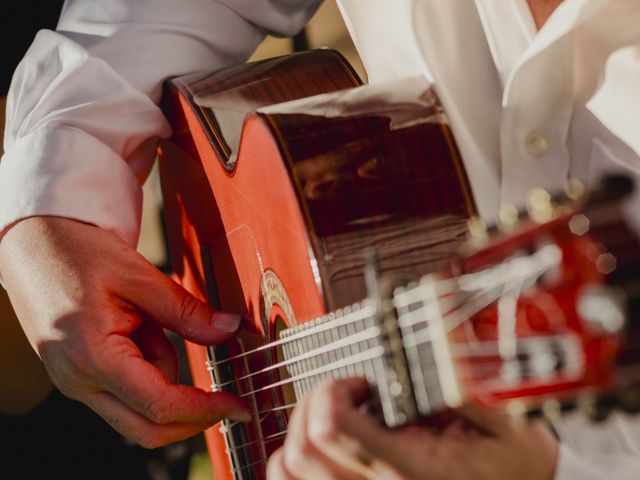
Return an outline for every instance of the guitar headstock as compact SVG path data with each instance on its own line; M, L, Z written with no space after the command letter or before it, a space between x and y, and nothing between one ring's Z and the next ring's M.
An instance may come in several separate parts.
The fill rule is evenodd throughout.
M630 411L640 410L640 349L633 317L633 303L640 273L640 250L636 236L627 228L620 213L619 200L633 189L628 179L608 178L600 187L588 193L579 183L571 183L566 194L554 197L541 190L532 192L527 210L519 211L511 207L504 208L496 227L485 229L479 221L470 227L472 233L468 251L451 265L447 273L423 279L421 285L396 291L395 298L410 371L414 372L414 385L427 385L429 376L436 376L439 404L424 400L422 406L419 390L415 396L423 416L466 399L489 405L503 405L518 412L554 414L566 409L579 407L595 418L600 418L614 406ZM411 320L417 304L437 304L437 313L422 323ZM431 373L423 364L416 366L426 356L433 357ZM444 377L443 369L455 377L454 383ZM430 352L444 348L445 354L434 355ZM413 300L417 291L422 292L418 300Z
M579 406L597 419L615 405L626 410L640 409L638 364L640 356L634 344L637 330L633 322L633 284L637 285L640 269L638 239L626 225L620 210L620 200L634 189L627 177L607 177L595 189L588 191L577 182L570 183L565 194L554 197L539 189L530 193L527 210L516 215L508 208L502 214L499 226L483 248L469 254L454 267L463 275L492 268L518 258L523 265L532 265L546 251L557 253L558 261L519 283L512 279L510 289L495 302L472 317L464 332L454 332L453 337L460 336L470 345L486 347L495 342L497 355L470 355L457 363L459 370L470 377L464 380L468 394L485 403L506 403L522 411L546 412ZM483 376L479 371L492 361L497 366L496 375Z

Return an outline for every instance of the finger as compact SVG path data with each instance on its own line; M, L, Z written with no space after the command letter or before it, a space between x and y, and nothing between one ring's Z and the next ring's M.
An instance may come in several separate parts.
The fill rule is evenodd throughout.
M334 422L334 426L329 428L338 429L340 433L349 437L357 443L358 454L364 458L368 457L374 460L371 468L380 467L381 463L390 466L400 472L411 472L408 462L415 453L427 455L436 441L436 437L425 428L416 426L398 430L390 430L380 424L374 417L355 408L328 413L328 417Z
M353 480L364 480L364 477L337 464L314 445L313 441L309 438L307 430L310 416L317 414L309 410L310 397L314 396L318 392L314 392L301 403L294 411L290 420L287 436L284 447L283 460L285 469L293 476L308 479L330 479Z
M171 384L159 370L142 358L134 343L129 338L112 336L109 340L120 343L116 346L109 346L106 351L121 351L119 358L106 359L99 380L99 386L113 393L126 404L155 423L189 422L188 423L210 424L222 418L228 418L240 421L250 421L247 405L237 397L223 392L211 393L191 386Z
M185 423L156 424L129 407L108 392L96 392L85 399L85 403L113 427L117 431L125 437L132 440L146 448L154 448L191 437L207 428L211 424Z
M502 436L511 431L513 427L512 419L504 410L490 408L482 406L469 404L458 408L455 411L458 416L466 420L483 432L491 436L497 437Z
M163 328L156 325L149 321L145 321L131 337L140 350L144 358L162 372L167 380L171 383L177 383L179 379L179 370L177 354L174 346L165 333Z
M196 298L167 276L150 266L144 272L127 279L127 287L124 299L132 304L163 327L176 332L188 340L202 345L218 344L230 338L240 325L241 315L216 311L204 302Z
M284 453L283 448L280 448L273 453L269 459L267 470L267 480L298 480L286 470L284 463Z
M308 434L313 444L327 457L346 471L357 473L357 478L365 478L371 473L370 466L373 460L370 455L358 440L346 434L342 429L343 422L348 421L355 414L359 414L357 407L367 398L369 391L369 387L365 378L350 378L342 380L328 382L319 386L309 398L309 410L314 414L308 417L307 426Z

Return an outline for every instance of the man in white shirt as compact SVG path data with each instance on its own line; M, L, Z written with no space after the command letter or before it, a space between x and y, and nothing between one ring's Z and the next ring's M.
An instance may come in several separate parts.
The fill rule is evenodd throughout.
M0 272L31 344L39 352L53 381L67 395L85 402L122 433L149 447L192 435L224 416L245 420L245 408L236 398L175 385L175 359L161 328L173 329L195 342L216 343L228 338L239 324L238 316L215 312L161 275L135 252L140 216L140 185L152 164L153 138L170 134L168 124L157 107L163 78L244 61L268 31L285 36L298 30L318 7L318 0L265 0L258 3L241 0L111 0L107 2L68 0L56 32L41 32L15 75L9 98L5 152L0 165ZM491 219L501 201L520 203L530 187L559 188L569 176L589 181L601 171L613 168L637 175L640 155L640 61L640 6L637 0L403 0L341 0L339 4L372 83L422 74L436 84L461 150L481 215ZM559 450L556 475L572 478L601 478L612 471L606 460L577 459L566 447ZM632 456L616 464L615 478L634 478L640 468ZM626 430L620 453L637 454L638 439ZM507 442L519 452L529 452L529 443ZM551 463L555 463L555 442L550 439ZM510 456L534 462L526 454Z

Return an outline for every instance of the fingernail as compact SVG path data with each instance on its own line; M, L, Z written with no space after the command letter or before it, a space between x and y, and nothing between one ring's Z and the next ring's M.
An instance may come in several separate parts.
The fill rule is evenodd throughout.
M223 332L233 333L237 330L240 324L242 318L241 315L221 312L218 313L213 316L213 324L215 328Z
M251 422L252 418L249 412L244 411L242 412L235 412L228 415L228 419L239 422L246 423Z

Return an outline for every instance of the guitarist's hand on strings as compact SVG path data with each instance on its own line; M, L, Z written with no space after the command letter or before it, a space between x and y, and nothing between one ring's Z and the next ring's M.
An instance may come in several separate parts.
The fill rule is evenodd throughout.
M195 342L205 344L219 343L232 336L240 321L239 315L216 312L195 298L160 272L114 234L80 222L56 217L34 217L18 222L8 231L0 244L0 271L26 335L41 357L52 380L63 393L88 405L123 435L147 447L154 447L193 435L224 417L247 420L246 406L238 399L228 394L207 392L193 387L175 384L178 377L177 356L163 329L170 329Z
M367 396L368 388L365 380L354 378L324 384L306 397L295 409L289 425L285 445L273 454L269 462L268 480L328 479L361 480L365 479L418 480L510 480L524 478L531 480L549 480L553 479L557 455L557 443L550 431L540 423L518 424L504 413L483 408L467 406L456 411L461 419L439 432L418 425L392 430L384 428L371 416L358 410L358 406Z

